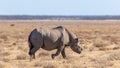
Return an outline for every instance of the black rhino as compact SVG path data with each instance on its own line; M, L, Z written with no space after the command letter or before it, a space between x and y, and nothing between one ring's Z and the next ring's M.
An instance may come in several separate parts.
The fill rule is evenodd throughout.
M80 47L78 39L75 34L74 34L64 27L63 26L59 26L51 29L34 29L30 34L28 39L29 45L30 50L29 48L29 54L32 60L32 58L35 58L35 52L40 48L50 51L50 50L57 49L57 52L56 53L51 55L52 59L53 59L61 53L64 59L65 57L66 59L65 48L66 46L70 46L73 51L80 54L83 49L81 48L83 47Z

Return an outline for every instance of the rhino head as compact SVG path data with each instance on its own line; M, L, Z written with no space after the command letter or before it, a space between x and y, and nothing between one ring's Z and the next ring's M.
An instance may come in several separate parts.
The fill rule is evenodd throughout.
M69 44L72 50L75 52L80 54L83 49L82 46L80 46L78 39L78 38L73 39L75 40L71 40L73 41Z

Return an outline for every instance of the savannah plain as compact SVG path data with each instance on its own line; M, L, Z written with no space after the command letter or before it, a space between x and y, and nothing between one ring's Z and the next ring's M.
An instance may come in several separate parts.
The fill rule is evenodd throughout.
M120 68L120 20L0 20L0 68ZM74 52L68 47L67 46L66 51L67 59L63 59L61 55L61 54L58 56L53 60L52 61L51 54L56 52L56 50L50 51L46 51L42 49L39 49L36 53L36 59L35 59L31 61L28 59L30 58L28 54L29 49L28 44L28 36L33 29L36 28L45 28L49 29L58 26L61 25L65 27L77 35L81 44L84 48L84 49L81 54L78 54Z

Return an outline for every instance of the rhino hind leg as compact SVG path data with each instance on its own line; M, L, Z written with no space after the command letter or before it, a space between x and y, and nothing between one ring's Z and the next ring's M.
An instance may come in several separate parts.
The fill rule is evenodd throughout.
M35 56L36 55L32 54L32 52L31 52L34 47L32 44L29 44L29 50L30 60L31 62L32 58L35 58Z
M31 51L33 47L33 45L32 47L30 43L29 45L29 55L31 55Z
M42 47L43 43L43 41L41 37L37 36L38 37L34 37L31 39L33 47L30 52L31 52L31 56L34 60L35 59L35 55L36 51Z
M60 46L60 48L59 46L56 53L51 55L52 59L54 59L56 55L57 57L61 52L63 50L64 46Z
M35 59L35 52L41 47L34 47L33 49L32 47L31 53L31 57Z

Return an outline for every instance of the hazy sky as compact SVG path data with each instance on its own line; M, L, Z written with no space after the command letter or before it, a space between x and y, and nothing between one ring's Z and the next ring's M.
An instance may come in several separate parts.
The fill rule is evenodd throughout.
M120 15L120 0L0 0L0 15Z

